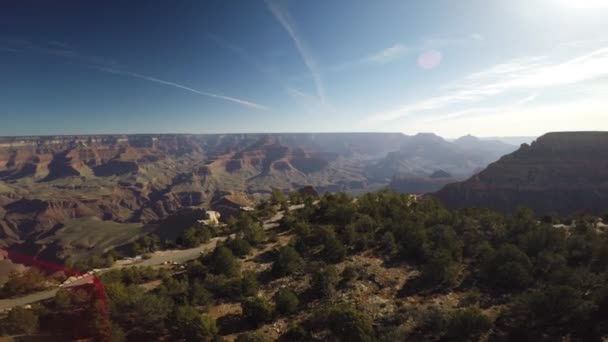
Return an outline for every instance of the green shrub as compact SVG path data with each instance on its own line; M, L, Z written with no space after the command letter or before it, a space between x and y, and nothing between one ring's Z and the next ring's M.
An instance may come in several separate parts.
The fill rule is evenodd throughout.
M238 259L234 255L231 250L223 246L218 246L213 252L210 257L209 264L211 271L215 274L222 274L228 276L234 276L239 274L240 270L240 264Z
M234 239L229 239L225 242L225 246L230 249L233 253L235 255L239 257L243 257L249 254L252 248L249 242L243 238L237 237Z
M296 273L301 270L304 263L300 255L293 247L289 246L285 246L278 250L276 259L272 267L272 273L277 277L281 277L289 275Z
M215 321L208 316L200 313L196 308L189 306L181 306L176 308L169 319L169 324L172 338L187 341L211 341L218 336L218 329Z
M344 260L346 256L346 249L344 245L335 237L331 237L325 241L323 251L323 258L325 262L330 263L338 263Z
M365 271L364 267L360 265L352 264L354 265L349 265L345 267L342 273L342 277L344 281L348 282L359 279L360 278L364 275Z
M328 326L333 335L341 341L366 342L376 341L375 332L373 328L371 319L361 311L350 305L340 305L329 308L326 314Z
M38 331L39 325L39 319L38 314L31 309L27 309L20 307L15 307L9 312L5 321L3 325L5 325L8 332L12 334L33 334Z
M277 311L283 314L288 315L293 313L297 311L299 304L299 300L295 293L288 289L283 288L279 290L275 296L275 304Z
M315 293L324 297L330 296L335 292L335 288L339 281L339 277L338 273L336 269L333 265L322 267L317 267L314 271L313 269L311 284L312 289Z
M444 337L446 340L453 341L472 341L479 340L479 338L491 328L492 324L489 318L482 313L478 309L470 308L471 309L459 310L450 314L447 325L447 331Z
M243 333L237 336L236 341L237 342L269 342L273 340L261 332L256 331L254 332L249 332Z
M240 294L245 297L254 296L258 292L259 286L255 273L250 271L246 271L243 275L240 282L241 293Z
M267 322L271 320L273 315L273 309L271 304L266 300L260 297L247 297L241 304L242 308L243 316L255 325L259 325Z
M447 251L440 251L431 257L431 259L425 263L422 269L421 276L422 283L426 286L451 286L455 285L458 273L458 264L452 259Z

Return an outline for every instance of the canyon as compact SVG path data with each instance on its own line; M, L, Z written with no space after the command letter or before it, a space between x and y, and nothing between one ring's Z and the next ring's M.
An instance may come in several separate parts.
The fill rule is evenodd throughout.
M496 141L491 144L473 137L465 137L455 141L447 141L433 134L404 135L399 133L286 133L282 134L124 135L16 137L0 137L0 244L6 246L49 238L71 221L86 218L94 218L101 222L153 224L183 208L191 207L214 208L214 204L245 206L265 197L274 189L286 192L310 185L322 193L327 191L362 192L389 187L404 192L421 192L437 190L446 183L465 178L517 147Z

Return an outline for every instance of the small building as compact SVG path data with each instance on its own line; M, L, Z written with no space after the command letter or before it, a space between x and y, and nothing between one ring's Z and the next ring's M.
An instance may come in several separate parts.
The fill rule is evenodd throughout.
M206 225L219 225L220 221L221 214L218 212L209 210L205 212L206 218L206 219L201 220L197 220L198 223Z

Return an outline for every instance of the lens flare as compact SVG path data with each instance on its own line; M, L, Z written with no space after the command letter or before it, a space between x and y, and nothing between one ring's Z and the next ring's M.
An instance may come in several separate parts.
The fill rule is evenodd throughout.
M419 55L418 60L418 65L420 68L428 70L436 67L440 64L442 60L442 53L436 50L429 50Z

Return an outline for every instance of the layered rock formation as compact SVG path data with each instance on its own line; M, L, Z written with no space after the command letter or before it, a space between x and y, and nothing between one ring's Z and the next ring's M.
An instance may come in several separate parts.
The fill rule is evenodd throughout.
M396 133L330 133L324 134L221 134L199 135L113 135L91 136L23 137L0 138L0 241L5 245L38 240L51 234L68 221L88 217L121 223L154 223L183 208L192 206L209 207L228 194L240 194L249 198L244 203L269 194L273 190L290 191L311 185L319 191L367 191L387 186L392 177L406 171L416 177L398 189L405 192L419 192L421 184L427 184L425 177L440 169L447 173L438 173L431 183L445 182L445 174L469 175L477 168L498 157L496 151L480 151L476 140L470 137L464 147L430 134L411 137ZM501 148L508 149L513 147L502 144Z
M274 187L287 192L308 184L322 189L336 184L365 183L361 163L367 159L379 157L399 148L403 135L399 134L229 134L225 135L131 135L35 137L14 137L0 138L0 241L5 245L27 240L36 240L72 219L91 217L118 222L156 222L185 206L207 206L228 192L242 193L251 198L269 193Z
M489 165L484 171L461 183L450 184L434 195L450 207L487 207L506 212L512 212L521 206L529 207L541 214L557 213L568 215L580 212L600 214L608 208L608 132L565 132L563 133L549 133L539 138L530 145L524 144L515 152L505 156L496 162Z
M464 137L451 142L431 133L422 133L405 139L399 150L390 153L377 163L369 168L370 174L380 179L387 178L397 175L406 178L424 178L439 170L443 170L456 179L460 179L470 176L476 169L483 167L496 160L501 156L515 150L514 146L495 141L483 141L471 136Z

